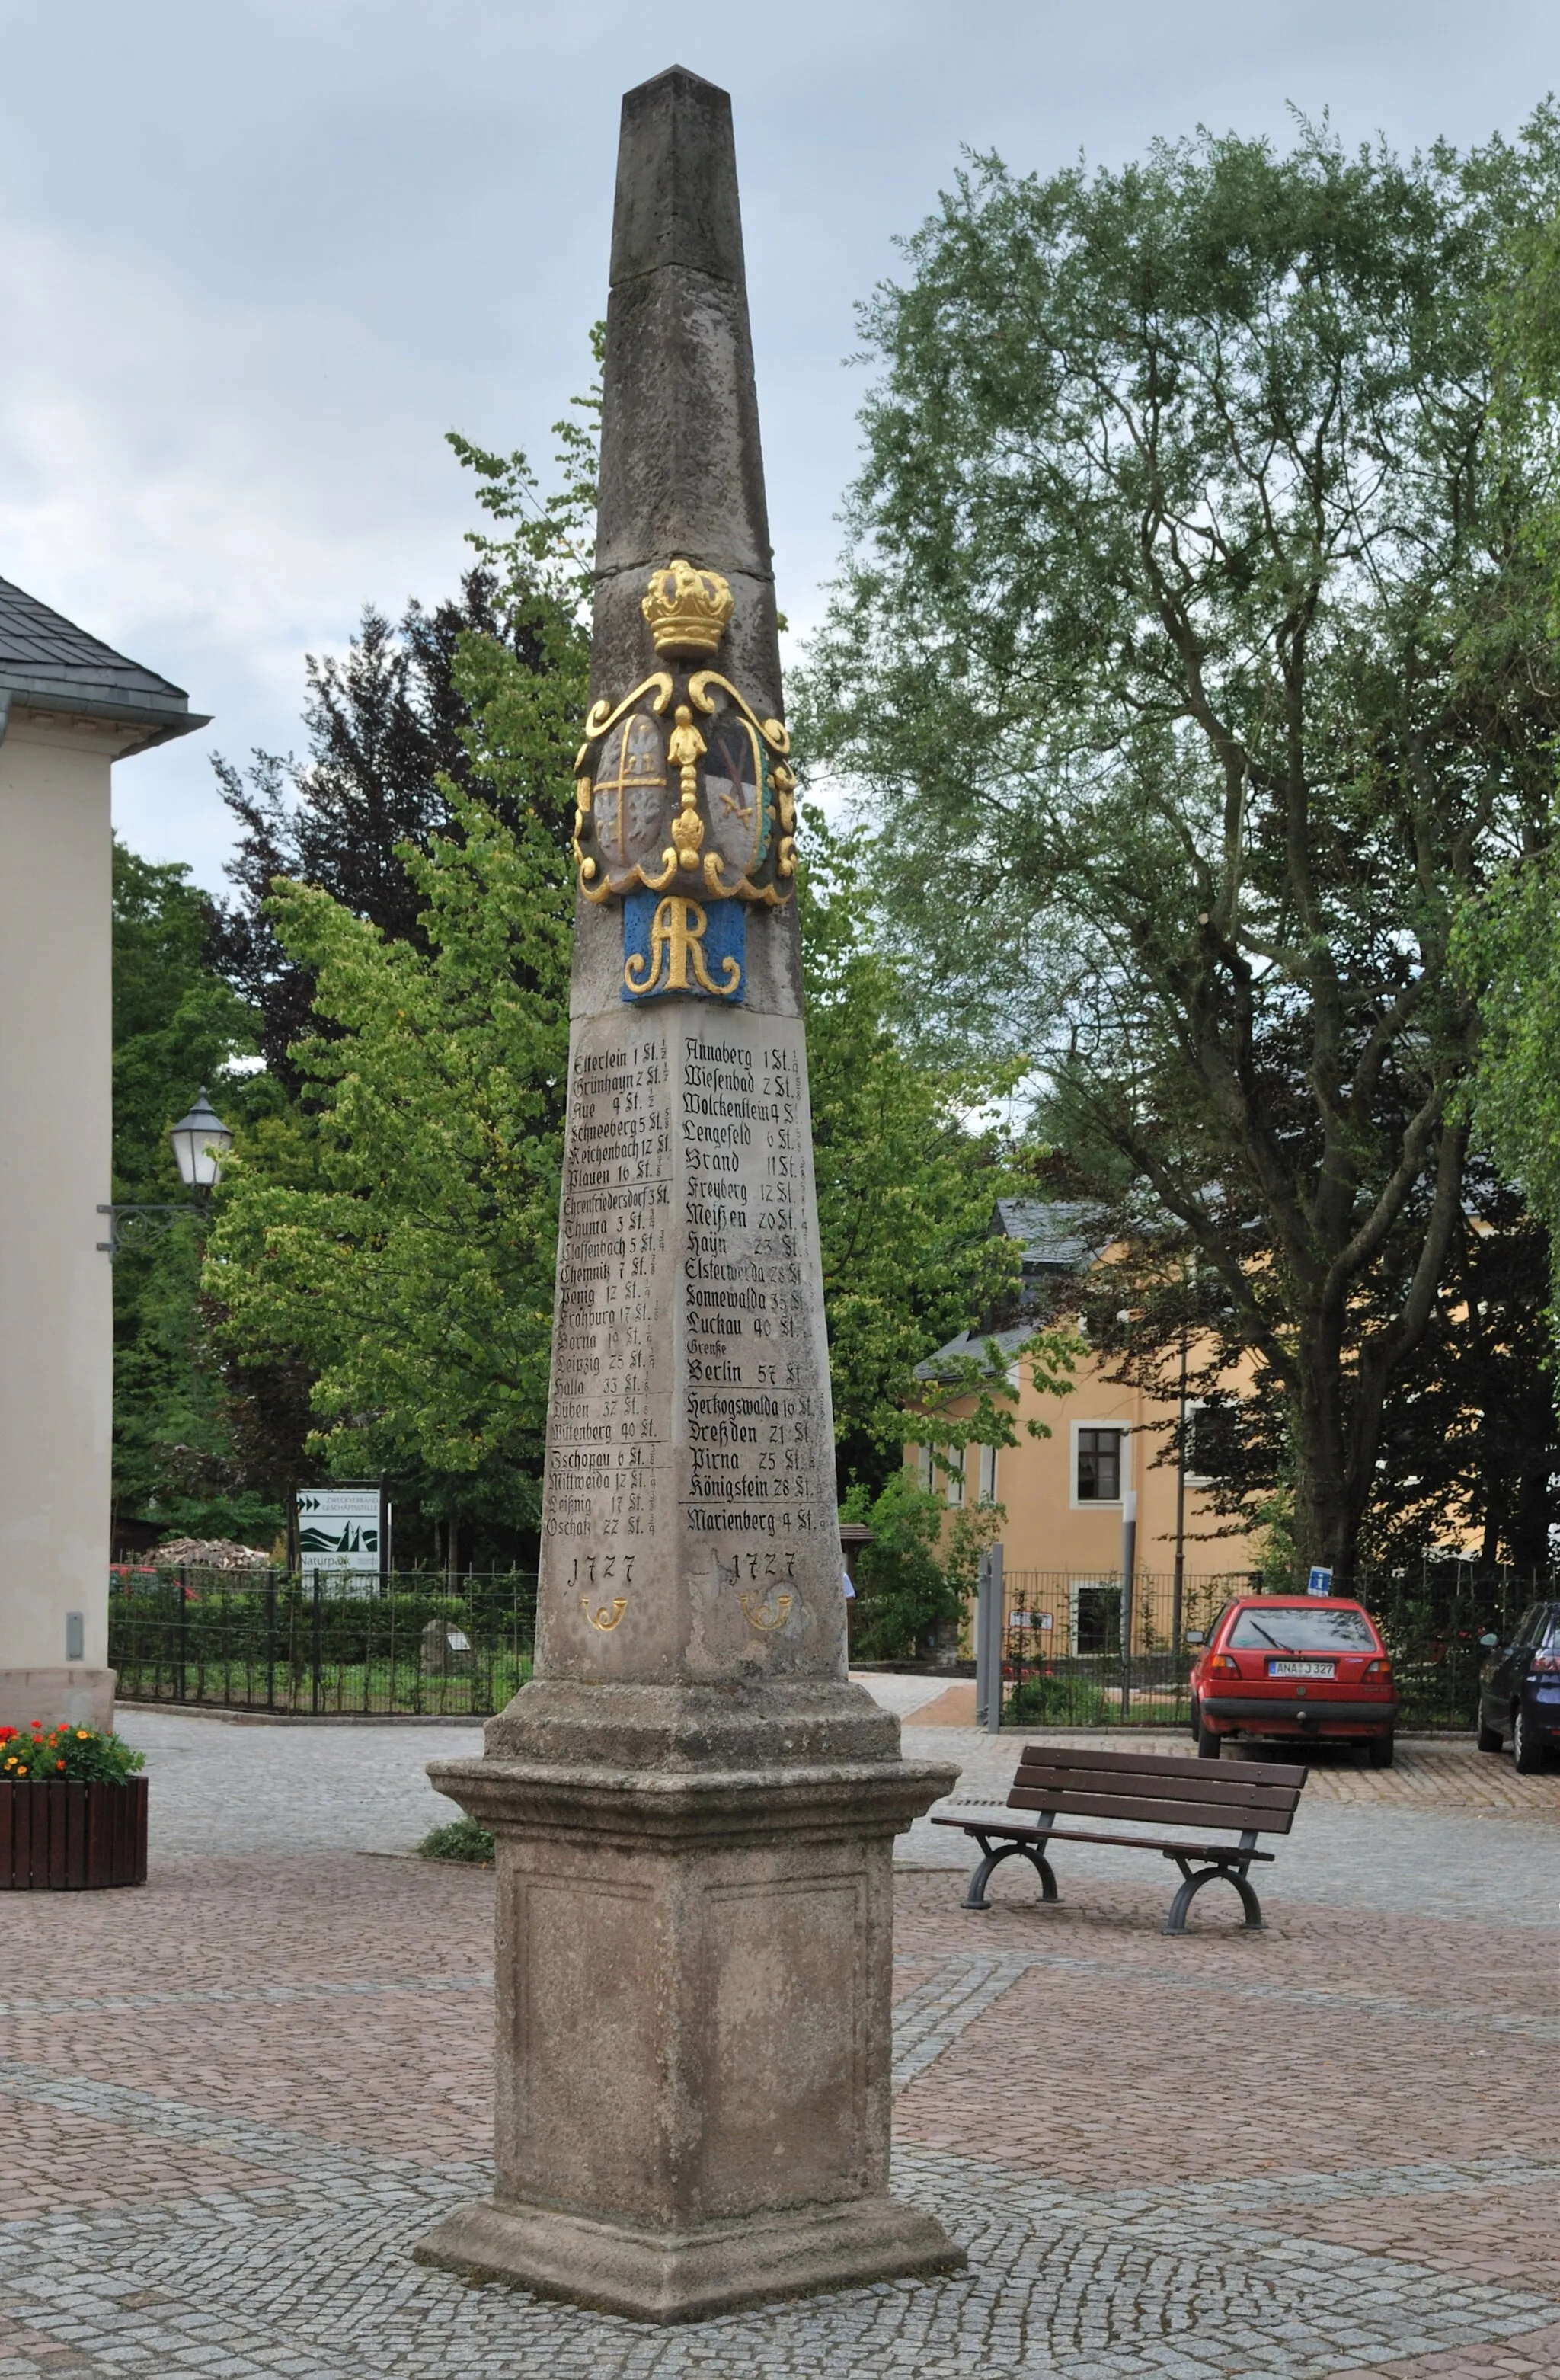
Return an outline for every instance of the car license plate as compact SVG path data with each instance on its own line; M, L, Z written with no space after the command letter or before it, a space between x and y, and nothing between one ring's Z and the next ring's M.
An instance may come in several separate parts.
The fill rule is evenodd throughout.
M1332 1660L1269 1659L1268 1673L1270 1677L1316 1679L1331 1680L1335 1675L1336 1665Z

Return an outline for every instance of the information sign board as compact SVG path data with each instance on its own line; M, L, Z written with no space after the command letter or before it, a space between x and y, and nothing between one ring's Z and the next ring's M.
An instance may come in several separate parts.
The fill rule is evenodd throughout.
M349 1583L352 1592L364 1593L369 1582L378 1580L384 1567L385 1534L382 1488L378 1483L339 1486L302 1490L296 1497L300 1568L307 1578L318 1574Z

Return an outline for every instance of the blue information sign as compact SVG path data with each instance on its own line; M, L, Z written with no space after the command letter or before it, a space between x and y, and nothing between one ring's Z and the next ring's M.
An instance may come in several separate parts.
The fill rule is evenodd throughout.
M1333 1570L1329 1567L1312 1567L1309 1574L1307 1591L1309 1595L1318 1597L1331 1597L1333 1590Z

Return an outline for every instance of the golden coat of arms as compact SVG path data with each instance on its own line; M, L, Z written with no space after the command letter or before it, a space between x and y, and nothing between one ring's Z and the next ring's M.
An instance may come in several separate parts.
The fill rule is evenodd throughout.
M659 656L675 665L656 670L619 701L600 700L590 710L576 766L575 849L581 891L593 903L650 892L698 903L732 899L772 905L790 900L794 890L794 776L787 764L790 738L779 720L760 718L737 687L713 666L688 668L717 654L733 607L731 588L720 575L677 558L653 575L642 606Z

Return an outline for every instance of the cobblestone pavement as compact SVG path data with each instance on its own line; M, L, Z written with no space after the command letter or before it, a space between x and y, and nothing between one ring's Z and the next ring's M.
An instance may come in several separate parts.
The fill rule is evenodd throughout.
M1160 1935L1171 1878L1152 1861L1072 1848L1058 1908L1041 1910L1029 1874L998 1873L989 1917L961 1912L959 1876L904 1844L896 1953L897 2189L941 2216L970 2252L964 2276L851 2291L666 2333L425 2270L407 2250L444 2208L483 2190L490 2113L491 1876L386 1858L449 1812L419 1777L422 1760L472 1740L455 1728L256 1729L162 1713L125 1720L151 1754L154 1870L144 1891L10 1899L0 1932L0 2377L283 2374L292 2380L1139 2380L1269 2374L1287 2380L1560 2380L1559 2092L1560 1784L1447 1745L1426 1747L1388 1778L1328 1769L1264 1887L1268 1929L1248 1937L1204 1894L1184 1940ZM935 1749L967 1763L960 1794L1000 1798L1017 1746L943 1727ZM960 1839L936 1835L937 1857L964 1864Z

